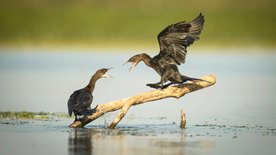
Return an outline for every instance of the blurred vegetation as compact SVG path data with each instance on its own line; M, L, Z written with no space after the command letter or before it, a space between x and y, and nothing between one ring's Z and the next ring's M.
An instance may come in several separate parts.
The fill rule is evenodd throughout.
M36 112L20 111L19 112L13 111L3 111L5 112L0 112L0 118L9 119L38 119L47 120L53 118L68 118L70 117L66 114L60 113L54 113L40 112Z
M175 0L171 1L165 0L69 0L2 0L0 3L0 45L11 45L24 44L39 45L48 44L57 45L62 44L69 45L86 45L90 46L99 45L112 46L116 44L123 45L135 45L139 46L142 44L147 45L158 46L156 38L159 32L168 25L177 22L184 20L191 20L201 12L205 15L206 21L204 30L201 36L201 41L197 44L215 46L254 46L258 45L265 46L275 46L276 40L276 0L247 0L243 1L239 0L205 0Z

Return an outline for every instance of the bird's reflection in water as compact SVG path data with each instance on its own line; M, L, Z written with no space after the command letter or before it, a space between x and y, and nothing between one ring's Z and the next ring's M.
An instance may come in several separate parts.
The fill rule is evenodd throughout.
M82 129L74 129L74 131L70 133L69 132L68 143L68 154L73 155L91 155L92 153L92 133L90 130Z
M160 154L168 155L175 154L211 154L215 144L211 141L201 141L203 140L195 141L188 138L185 130L178 130L178 132L164 137L165 136L161 134L159 135L157 130L162 130L162 128L156 128L156 131L153 132L154 128L145 127L141 128L135 127L133 128L123 128L112 130L103 128L83 129L76 129L72 130L69 134L68 141L68 154L73 155L114 155L126 155L130 154L135 155L145 154L143 155Z
M69 133L68 142L68 154L73 155L107 155L111 154L116 155L126 155L129 153L125 152L128 148L127 143L127 137L124 133L119 130L113 130L102 128L96 128L94 129L74 129L73 131Z

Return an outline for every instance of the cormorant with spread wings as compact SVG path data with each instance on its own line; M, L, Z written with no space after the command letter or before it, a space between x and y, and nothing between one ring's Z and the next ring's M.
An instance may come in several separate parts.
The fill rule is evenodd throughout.
M136 66L141 60L148 66L154 69L161 77L160 82L153 84L146 84L153 88L165 88L172 84L181 84L187 81L200 80L200 79L193 78L186 76L180 74L177 65L184 64L187 52L187 47L194 43L193 42L198 40L204 24L204 16L200 13L198 17L189 22L184 21L180 22L170 25L160 32L158 36L158 40L160 48L160 53L152 58L146 53L138 54L130 58L126 63L131 63L131 67L130 70ZM169 80L171 82L165 85Z

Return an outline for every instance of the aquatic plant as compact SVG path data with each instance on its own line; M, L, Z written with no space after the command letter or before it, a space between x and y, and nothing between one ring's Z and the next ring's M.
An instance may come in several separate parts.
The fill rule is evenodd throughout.
M0 118L5 119L40 119L44 120L54 118L68 118L68 116L66 114L62 113L56 113L58 114L47 112L42 112L44 111L39 112L35 112L21 111L2 111L4 112L0 112Z

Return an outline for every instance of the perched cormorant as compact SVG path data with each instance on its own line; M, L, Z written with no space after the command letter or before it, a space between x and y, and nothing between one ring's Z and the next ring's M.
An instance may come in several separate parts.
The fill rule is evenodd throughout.
M94 109L90 109L92 108L90 106L93 100L93 96L92 94L94 90L96 81L101 78L104 78L111 77L105 73L111 68L104 68L97 71L96 72L91 78L87 86L81 89L74 91L74 92L70 97L68 101L68 112L70 116L71 116L73 112L75 116L75 120L77 120L77 116L85 115L89 115L96 112L97 105Z
M196 80L200 80L202 79L191 78L180 74L177 65L184 64L187 52L187 47L191 45L194 41L198 40L202 29L204 24L204 16L200 13L198 17L189 22L184 21L170 25L160 32L158 36L158 40L160 48L159 54L151 58L148 54L144 53L136 55L130 58L126 63L131 63L131 67L130 70L136 66L141 60L148 66L154 69L161 77L160 82L153 84L146 84L153 88L164 88L172 84L180 84L190 80L191 81ZM170 83L165 85L166 81L170 81Z

